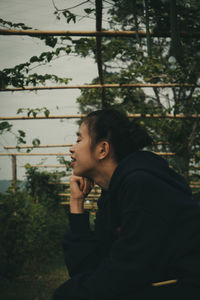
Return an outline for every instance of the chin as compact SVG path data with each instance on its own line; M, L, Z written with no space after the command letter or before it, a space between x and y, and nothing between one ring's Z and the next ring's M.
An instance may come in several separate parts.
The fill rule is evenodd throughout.
M74 169L73 173L75 176L86 177L86 178L90 178L89 174L87 174L89 173L82 170L78 170Z
M78 169L77 171L75 167L73 170L73 175L77 176L84 177L84 173L79 170Z

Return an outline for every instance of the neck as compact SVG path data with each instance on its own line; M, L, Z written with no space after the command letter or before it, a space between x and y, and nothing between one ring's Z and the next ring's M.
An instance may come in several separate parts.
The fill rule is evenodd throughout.
M94 177L93 179L95 183L101 187L102 189L107 190L108 190L111 178L117 166L117 163L113 161L108 163L103 164L100 166L98 171Z

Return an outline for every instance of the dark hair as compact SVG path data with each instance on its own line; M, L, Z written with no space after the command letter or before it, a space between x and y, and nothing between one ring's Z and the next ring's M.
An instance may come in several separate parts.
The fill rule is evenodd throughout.
M152 143L152 138L148 134L145 129L140 126L135 120L130 121L127 115L115 109L102 109L90 113L83 119L83 123L87 124L89 134L92 138L92 148L99 142L103 140L107 140L111 145L114 151L116 161L118 162L122 160L126 156L131 153L135 151L140 150Z

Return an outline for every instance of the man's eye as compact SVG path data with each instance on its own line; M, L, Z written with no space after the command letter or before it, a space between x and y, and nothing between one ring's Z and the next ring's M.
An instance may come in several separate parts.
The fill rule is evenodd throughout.
M80 139L77 139L77 143L81 142L80 141Z

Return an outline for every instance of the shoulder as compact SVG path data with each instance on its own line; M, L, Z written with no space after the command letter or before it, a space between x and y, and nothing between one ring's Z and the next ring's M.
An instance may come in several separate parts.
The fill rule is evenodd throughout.
M147 190L145 189L146 190L143 189L144 187L152 189L156 187L158 183L159 179L156 176L145 170L138 170L136 169L129 173L122 181L121 188L124 192L125 189L126 191L131 190L135 191L135 190L139 191L140 190L144 192Z
M137 210L141 210L145 211L154 215L158 215L163 218L168 219L174 216L176 210L174 201L172 201L173 195L166 183L150 173L146 171L141 170L137 170L128 175L123 181L121 186L119 195L121 208L125 212L129 212Z

